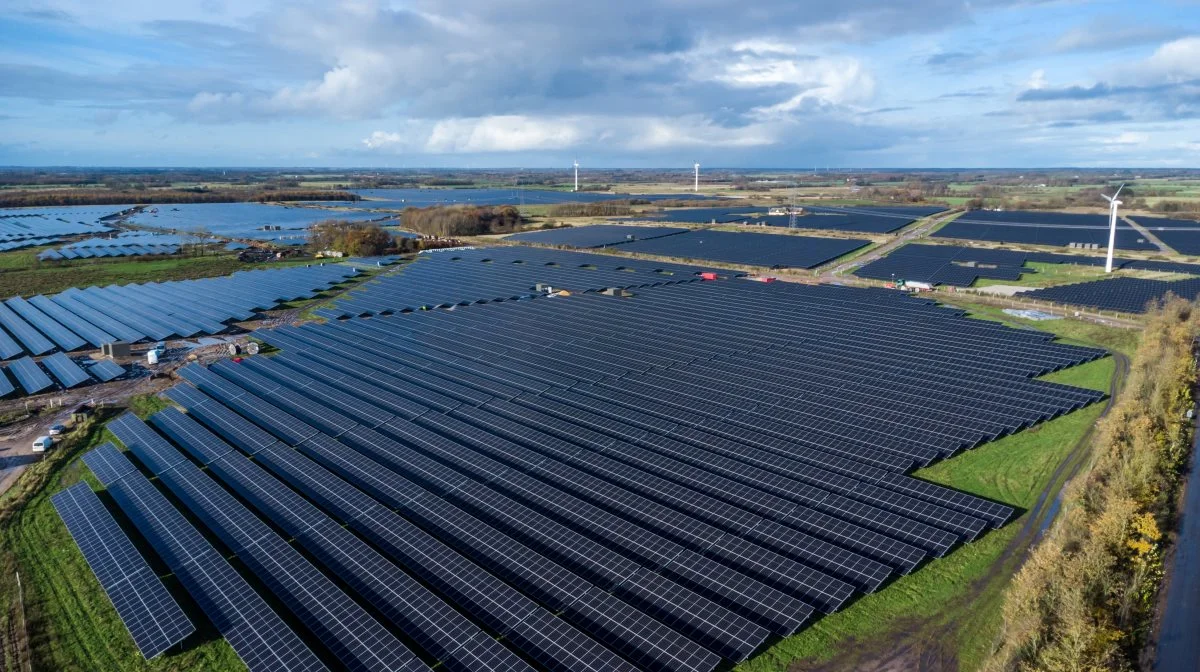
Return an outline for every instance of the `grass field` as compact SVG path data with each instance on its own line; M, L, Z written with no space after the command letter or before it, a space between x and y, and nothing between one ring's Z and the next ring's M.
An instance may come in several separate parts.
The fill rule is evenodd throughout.
M860 643L867 649L882 636L921 621L936 629L941 637L950 637L962 670L974 669L986 653L1000 622L1001 586L988 586L966 603L960 603L968 587L988 577L1026 520L1024 513L1009 524L932 562L874 594L865 597L839 613L824 617L802 632L784 640L737 668L741 672L780 672L799 659L811 664L829 659ZM1022 512L1033 506L1040 492L1048 485L1052 474L1080 437L1096 421L1104 404L1095 405L980 447L916 472L915 476L1010 505ZM1111 357L1054 374L1055 382L1107 390L1114 366Z
M1023 273L1018 281L980 278L971 286L976 287L984 287L996 285L1013 285L1035 287L1046 287L1084 282L1103 278L1110 275L1105 273L1103 267L1072 264L1064 264L1031 262L1025 265L1035 272ZM1115 269L1112 277L1129 277L1170 281L1186 279L1194 276L1176 273Z
M236 271L311 263L311 260L284 261L261 263L242 263L231 253L197 257L174 256L166 258L136 260L128 258L110 258L92 259L56 264L36 262L36 254L44 248L32 248L27 250L0 253L0 297L23 296L55 293L72 287L192 279L227 275Z

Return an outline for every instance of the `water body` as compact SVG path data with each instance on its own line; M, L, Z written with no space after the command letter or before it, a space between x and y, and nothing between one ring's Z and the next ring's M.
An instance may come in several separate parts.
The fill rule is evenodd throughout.
M710 200L709 196L694 194L634 194L550 191L546 190L505 188L501 189L362 189L354 191L367 200L350 203L338 203L343 207L402 209L406 207L425 207L437 205L496 205L588 203L630 199L640 199L654 201L667 199L692 200Z
M142 212L129 219L133 225L187 231L203 230L219 236L260 240L284 245L303 244L306 237L305 230L313 223L327 219L356 220L379 219L387 214L371 212L332 211L326 209L252 203L204 203L149 206ZM263 231L263 226L279 226L281 231Z
M1165 587L1166 597L1156 650L1154 669L1159 672L1193 672L1200 668L1200 473L1197 469L1196 451L1200 446L1200 432L1194 442L1191 466L1188 474L1178 540L1175 546L1170 581Z

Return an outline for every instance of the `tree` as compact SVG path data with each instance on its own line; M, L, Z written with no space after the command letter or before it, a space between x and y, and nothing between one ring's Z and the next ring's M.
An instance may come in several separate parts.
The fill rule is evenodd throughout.
M364 222L352 222L341 220L325 220L311 225L308 231L309 246L314 252L335 251L351 256L375 256L384 254L395 246L391 233L384 229L378 223Z

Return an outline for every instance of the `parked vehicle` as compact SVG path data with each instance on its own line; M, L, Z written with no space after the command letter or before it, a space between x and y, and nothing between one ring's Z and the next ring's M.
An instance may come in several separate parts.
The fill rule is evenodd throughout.
M66 432L66 427L61 424L55 424L49 428L48 433L50 437L62 435Z
M44 452L53 445L53 439L49 436L44 436L36 438L32 445L32 452L39 453Z

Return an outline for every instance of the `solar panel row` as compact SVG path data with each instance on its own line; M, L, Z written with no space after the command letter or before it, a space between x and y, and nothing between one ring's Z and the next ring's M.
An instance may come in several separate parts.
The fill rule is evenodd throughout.
M722 231L678 229L666 227L595 225L509 235L509 240L582 248L595 247L613 247L619 251L698 260L771 267L811 268L869 244L870 240L785 236L769 237Z
M151 659L183 640L196 629L104 506L88 484L81 482L52 496L52 503L145 659Z
M1200 296L1200 279L1192 279L1169 281L1121 277L1039 289L1021 293L1019 297L1085 307L1129 313L1144 313L1149 305L1162 301L1169 294L1193 301Z
M595 225L591 226L568 227L514 234L506 237L509 241L529 242L550 245L559 245L578 248L591 248L613 246L639 240L647 240L688 232L687 228L667 227L610 225Z
M208 541L129 460L109 442L84 455L82 459L110 493L121 509L169 567L216 628L252 672L321 671L328 669L306 644Z
M536 286L540 284L576 292L600 290L613 287L636 288L696 281L701 268L673 264L626 259L605 255L557 251L545 249L512 247L445 251L426 255L397 271L372 280L339 299L332 310L341 316L381 314L490 302L531 298L539 294Z
M42 359L40 365L28 356L11 362L0 370L0 398L17 391L4 371L15 377L23 392L30 395L39 393L55 386L55 380L61 389L70 389L90 382L94 379L105 382L124 374L125 370L119 365L107 360L90 364L86 370L64 353L56 353ZM53 380L46 372L52 374Z
M809 236L755 234L752 233L696 230L673 236L631 242L616 248L621 251L696 260L775 268L812 268L870 244L871 240L854 238L824 238Z
M79 247L68 246L55 250L47 250L38 254L38 258L42 260L61 260L115 257L159 255L170 255L178 253L181 248L179 245L151 244L138 245Z
M1016 281L1023 274L1036 272L1033 268L1025 267L1026 262L1104 266L1105 258L1052 253L968 247L964 246L919 244L914 243L898 248L883 258L867 264L856 270L854 275L883 280L900 279L961 286L970 286L979 277ZM1116 257L1114 261L1114 268L1174 272L1200 275L1200 265L1175 262L1140 260Z
M365 670L429 670L394 635L266 524L146 425L132 415L124 415L107 425L114 435L204 522L205 526L222 540L254 574L333 654L346 669Z
M1153 233L1158 239L1179 253L1187 255L1200 255L1200 221L1139 216L1134 221Z
M0 358L9 359L27 352L37 356L56 350L67 352L118 340L133 342L220 333L228 329L228 321L252 319L257 311L274 308L282 301L310 298L358 273L356 269L341 264L239 272L220 278L101 287L74 288L54 296L12 297L0 306Z
M975 210L966 213L935 232L933 237L1058 246L1062 247L1077 244L1107 248L1109 221L1108 215L1052 212ZM1135 250L1153 250L1158 249L1140 233L1121 220L1117 227L1115 245L1118 249Z
M833 230L868 233L889 233L904 227L921 217L925 217L946 210L943 206L861 206L831 207L803 205L804 213L796 218L795 228L821 230ZM646 217L653 220L702 224L743 224L782 227L792 226L790 215L769 215L765 208L702 208L670 209L663 213Z

